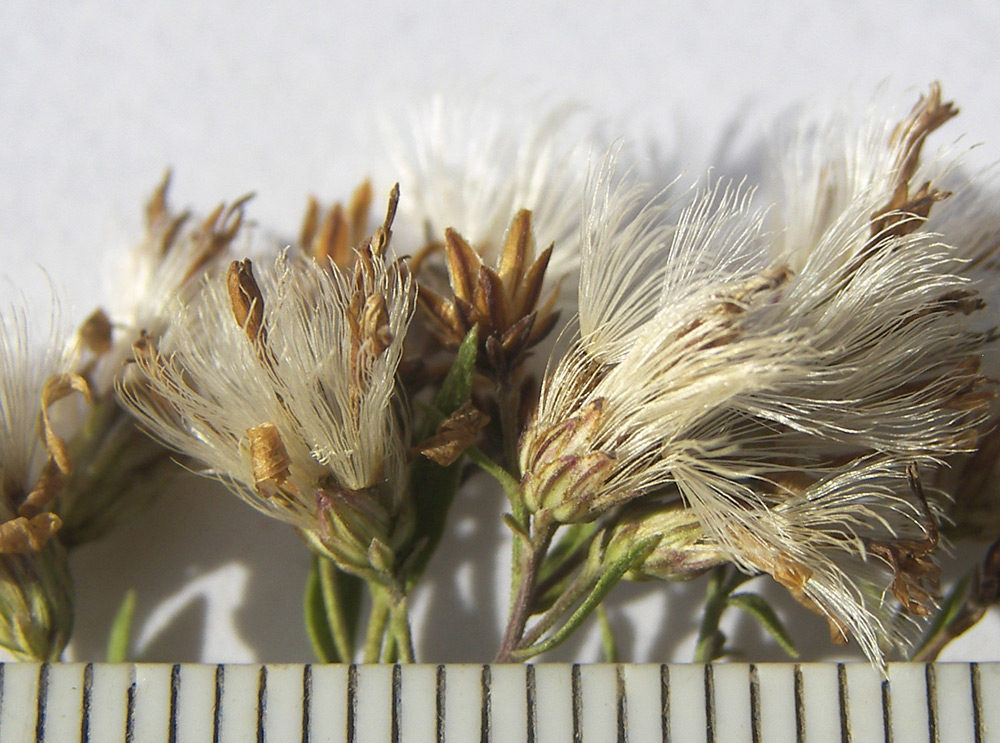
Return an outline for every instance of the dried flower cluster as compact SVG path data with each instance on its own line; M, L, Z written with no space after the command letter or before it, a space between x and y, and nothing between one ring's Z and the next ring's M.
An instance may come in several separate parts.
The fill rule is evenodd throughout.
M929 658L997 602L997 546L940 608L939 560L950 537L1000 538L995 482L1000 414L990 360L998 320L1000 224L989 187L963 176L946 153L929 154L928 138L958 113L934 84L902 122L806 127L788 140L775 194L720 180L696 188L659 190L617 173L621 155L611 154L590 178L563 110L518 129L481 115L449 120L442 105L415 129L417 144L399 144L401 187L392 190L382 224L369 228L374 189L366 181L346 204L323 209L311 198L298 240L280 251L240 254L246 199L213 212L192 229L166 206L166 181L148 205L146 240L134 254L133 294L120 314L94 313L70 344L53 341L36 353L20 320L3 326L3 417L0 627L4 646L23 657L59 657L72 623L64 550L100 533L150 490L145 474L160 466L166 451L138 433L137 426L256 508L293 526L317 556L307 592L307 624L322 660L356 658L359 591L372 597L361 656L368 662L415 659L406 604L447 526L448 507L474 464L493 474L507 494L513 553L510 614L496 660L523 660L547 651L573 633L621 579L683 581L711 573L696 658L709 661L727 653L718 619L730 607L746 610L791 653L792 638L760 594L734 592L753 576L767 575L828 622L834 642L854 641L878 665L893 653ZM528 356L557 334L561 337L539 385Z

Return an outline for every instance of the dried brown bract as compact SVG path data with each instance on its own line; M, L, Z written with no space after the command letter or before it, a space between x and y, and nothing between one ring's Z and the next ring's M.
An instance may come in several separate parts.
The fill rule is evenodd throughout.
M552 253L552 245L536 257L530 211L522 210L516 215L507 232L496 269L486 266L475 249L455 230L446 230L445 249L452 296L448 300L421 284L419 299L442 341L449 347L456 347L473 327L478 326L482 352L481 365L505 372L518 366L527 351L550 333L559 318L555 309L558 287L542 302L545 275Z
M372 201L372 188L369 181L365 181L355 191L346 207L336 201L324 212L315 198L310 197L299 235L299 244L306 253L321 264L328 262L342 268L348 268L354 260L354 251L368 235L369 214Z

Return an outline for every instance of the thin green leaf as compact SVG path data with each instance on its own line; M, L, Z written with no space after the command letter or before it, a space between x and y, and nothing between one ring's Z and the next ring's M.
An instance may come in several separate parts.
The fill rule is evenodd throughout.
M441 386L436 393L431 404L426 409L426 414L421 426L417 433L417 442L432 436L440 423L464 404L470 400L478 348L478 326L474 326L467 335L458 349L454 360Z
M135 590L128 590L113 620L108 641L106 657L108 663L123 663L127 660L132 624L136 601L136 594Z
M638 542L621 558L607 567L596 582L590 593L564 624L545 640L530 647L512 654L518 660L523 660L548 651L556 647L568 638L598 606L627 571L646 558L660 539L658 534Z
M518 508L521 502L520 491L520 482L505 469L493 461L477 447L469 447L466 451L467 456L478 466L493 477L503 488L510 502L516 517L518 510L524 511L523 506Z
M771 635L786 654L793 658L797 658L799 654L792 639L777 614L767 601L758 594L748 593L741 593L728 596L727 605L747 612Z
M602 603L596 610L596 617L600 628L600 632L603 655L603 662L608 663L618 663L619 654L616 640L605 608Z
M362 580L343 572L329 559L314 555L305 590L304 611L307 632L318 659L324 662L349 662L353 658L355 640L360 613Z
M462 458L445 467L423 457L418 457L411 466L411 491L417 504L415 533L411 544L419 545L419 552L413 556L406 580L409 588L415 583L424 570L443 533L449 511L460 483ZM475 326L467 335L460 346L451 367L418 429L416 441L422 441L431 436L442 421L471 399L472 384L478 345L478 331Z
M304 598L304 614L306 629L315 654L318 660L323 663L335 663L344 661L337 652L327 617L320 582L318 567L318 558L314 556L307 580Z
M539 571L538 584L538 595L533 606L534 613L544 612L557 600L573 577L573 571L586 556L590 542L597 530L597 522L579 524L572 524L563 528L559 541L547 554Z

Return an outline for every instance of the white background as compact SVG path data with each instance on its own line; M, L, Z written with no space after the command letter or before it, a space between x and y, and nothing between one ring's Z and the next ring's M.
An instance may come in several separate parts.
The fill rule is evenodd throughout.
M730 172L739 169L739 156L801 102L833 100L851 90L865 101L879 87L908 104L936 78L964 112L953 126L984 145L973 156L981 165L1000 159L1000 3L984 1L688 3L669 0L625 0L616 3L548 2L286 3L186 0L134 3L5 1L0 4L0 270L4 307L25 293L35 310L48 313L50 276L65 316L79 320L103 299L105 270L141 232L141 206L167 166L174 168L173 203L202 210L255 190L250 213L259 222L288 235L296 229L308 192L327 200L344 198L364 175L386 175L376 125L380 120L399 121L438 92L510 100L573 101L608 119L610 130L699 173L717 157ZM290 529L260 517L211 484L189 481L106 541L80 549L72 561L77 584L78 628L73 655L99 659L109 621L126 588L138 589L135 660L310 661L299 602L309 559ZM498 644L505 601L502 576L508 539L499 525L500 497L487 488L472 488L455 506L452 535L439 552L427 584L414 596L420 658L431 661L485 661ZM627 659L655 661L689 658L694 587L628 586L619 591L611 612ZM795 607L788 616L808 660L830 653L823 621ZM947 654L954 659L1000 658L993 620ZM591 632L553 657L594 661L600 654ZM738 646L760 647L757 631L740 621L732 628ZM780 651L766 648L747 657L780 660Z

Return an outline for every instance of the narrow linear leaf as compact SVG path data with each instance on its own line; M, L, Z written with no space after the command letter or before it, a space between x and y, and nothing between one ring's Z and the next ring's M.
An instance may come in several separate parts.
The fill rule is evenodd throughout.
M359 578L340 571L331 560L314 555L306 585L304 601L304 614L307 632L318 659L324 662L349 662L353 658L360 613L362 582Z
M106 657L107 663L123 663L127 660L132 624L136 601L136 590L128 590L113 620L109 635Z
M406 583L411 586L419 579L443 534L448 514L460 483L462 458L445 467L423 457L418 457L411 466L411 491L417 503L415 532L412 543L419 546L419 552L413 558ZM458 350L451 367L418 429L416 441L422 441L430 437L444 420L470 400L478 345L478 330L474 327L467 335Z
M572 524L565 527L559 540L546 556L539 571L538 581L539 593L532 608L535 613L544 612L557 600L573 577L573 571L586 556L590 542L597 531L597 522L580 524Z
M596 581L589 594L571 615L564 624L555 631L546 639L527 648L517 651L513 655L519 662L555 648L569 637L600 604L625 573L648 556L652 549L659 540L657 535L637 542L628 552L615 562L605 566L604 571Z
M771 635L786 654L793 658L797 658L799 654L788 632L774 610L767 601L757 594L747 593L741 593L728 596L727 605L747 612Z
M605 608L603 603L596 608L596 617L600 628L603 662L608 663L619 663L619 655L617 642Z
M442 421L471 399L471 395L475 365L478 349L478 326L475 326L467 335L458 349L454 360L441 386L436 393L431 404L427 409L427 413L417 436L418 441L428 438L433 434Z
M468 457L478 466L494 478L503 488L511 503L516 517L518 510L516 504L520 503L520 483L505 469L493 461L479 449L473 446L466 450Z
M320 581L318 566L318 558L314 557L307 579L304 598L304 616L307 633L317 659L323 663L330 663L343 662L336 649L326 614Z

